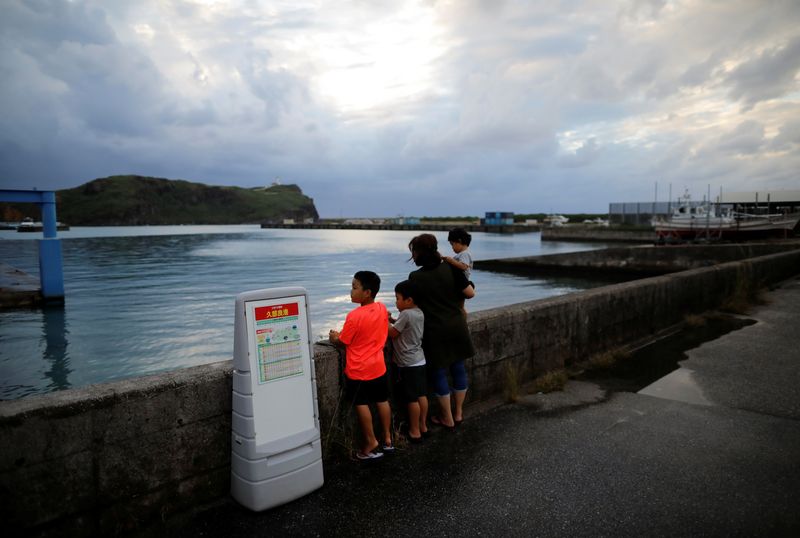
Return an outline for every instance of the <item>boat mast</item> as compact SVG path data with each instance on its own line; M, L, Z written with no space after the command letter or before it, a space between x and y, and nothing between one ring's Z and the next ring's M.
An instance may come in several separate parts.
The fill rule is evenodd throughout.
M706 237L709 242L710 240L710 211L711 207L710 202L710 183L707 187L706 208Z
M670 216L672 214L671 207L671 203L672 199L671 197L672 185L670 182L669 186L668 205L667 212Z

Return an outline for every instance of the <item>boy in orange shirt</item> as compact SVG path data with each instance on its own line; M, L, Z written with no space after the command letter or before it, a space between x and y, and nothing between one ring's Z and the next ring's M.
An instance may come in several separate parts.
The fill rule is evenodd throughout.
M361 450L355 456L360 460L372 460L380 458L386 453L394 451L391 435L391 410L388 401L388 387L383 349L388 335L388 312L384 304L374 300L380 288L380 278L376 273L369 271L359 271L354 275L350 293L351 301L361 305L348 314L341 332L330 330L329 339L333 344L346 346L345 376L348 395L353 399L359 424L364 438ZM374 433L370 403L376 404L382 429L383 441L379 442ZM383 453L376 451L381 445Z

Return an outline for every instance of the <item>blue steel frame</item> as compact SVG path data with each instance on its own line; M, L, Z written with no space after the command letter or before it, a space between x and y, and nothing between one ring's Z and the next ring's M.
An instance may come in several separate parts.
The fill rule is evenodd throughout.
M62 255L60 239L57 238L56 202L54 191L20 190L0 190L0 201L16 203L35 203L40 206L41 210L43 229L43 239L39 240L39 261L41 292L46 302L64 302L64 285Z

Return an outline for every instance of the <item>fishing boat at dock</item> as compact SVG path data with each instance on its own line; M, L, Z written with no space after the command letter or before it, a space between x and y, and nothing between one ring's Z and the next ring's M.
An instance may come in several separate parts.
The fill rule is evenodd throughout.
M691 241L698 240L743 240L776 237L783 238L792 237L800 219L800 213L762 214L739 212L729 209L721 211L710 204L692 205L690 196L687 191L680 199L672 215L666 219L654 219L652 223L659 242Z

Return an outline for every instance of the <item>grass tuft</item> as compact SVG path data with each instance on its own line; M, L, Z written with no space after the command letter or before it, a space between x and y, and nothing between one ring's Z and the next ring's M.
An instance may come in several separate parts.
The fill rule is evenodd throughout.
M581 367L590 370L607 370L613 368L621 361L626 360L631 357L631 352L624 348L615 348L604 352L593 355L588 361L581 363Z
M568 373L563 369L550 371L536 378L531 389L531 393L546 393L563 390L565 385L568 380Z
M687 326L693 328L697 328L705 326L707 323L707 319L705 315L688 314L684 317L684 321Z
M733 290L723 302L719 309L725 312L737 314L748 314L753 306L766 304L767 302L765 295L766 287L760 282L754 280L745 268L740 268L737 274L737 278Z

